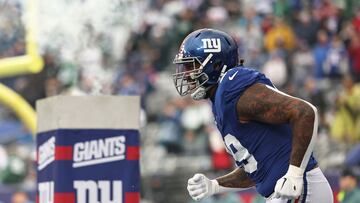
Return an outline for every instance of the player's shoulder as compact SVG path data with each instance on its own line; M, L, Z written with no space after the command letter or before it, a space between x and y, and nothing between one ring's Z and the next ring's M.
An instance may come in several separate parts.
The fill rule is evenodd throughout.
M256 78L263 74L254 69L249 68L241 66L238 67L235 67L227 71L221 79L219 85L220 89L227 90L231 90L234 88L238 88L249 85L249 83L255 82Z
M234 103L233 101L237 100L240 95L249 87L253 84L257 82L259 78L260 78L264 75L254 69L248 68L241 66L239 67L235 67L227 71L222 77L219 83L216 93L215 99L216 103L223 105L225 104Z

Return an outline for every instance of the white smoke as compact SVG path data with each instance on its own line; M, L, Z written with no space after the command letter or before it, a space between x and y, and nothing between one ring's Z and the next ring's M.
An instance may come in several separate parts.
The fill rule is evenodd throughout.
M63 83L70 84L80 71L87 78L81 82L85 82L86 90L83 92L104 92L103 90L112 80L114 70L110 70L111 64L104 68L104 52L111 60L112 64L118 64L124 55L125 47L129 39L131 32L140 28L143 21L145 11L149 4L149 0L39 0L0 0L0 24L3 29L2 36L4 39L4 34L8 34L10 39L22 22L24 26L31 25L33 33L41 54L47 50L51 50L55 53L62 64L70 64L77 68L73 72L70 68L68 72L64 71L59 74L59 78ZM29 5L33 6L35 12L29 12Z
M60 49L64 53L64 57L69 57L74 56L74 53L93 44L96 36L102 34L108 37L114 43L112 52L116 58L120 58L123 53L123 49L131 31L140 25L142 14L146 6L146 0L57 0L53 1L45 0L38 0L38 39L41 49L48 48Z
M37 26L35 26L36 39L42 54L46 49L55 50L60 60L64 62L68 62L75 65L77 73L81 69L82 74L85 79L77 82L77 87L81 86L83 92L96 94L101 93L110 94L109 87L114 75L114 70L104 68L102 62L102 53L104 46L114 63L121 60L124 55L125 47L132 31L138 29L141 25L143 14L148 5L148 0L43 0L15 0L19 1L24 11L27 3L32 3L37 2L36 11L36 18ZM24 22L28 19L25 11L23 17Z

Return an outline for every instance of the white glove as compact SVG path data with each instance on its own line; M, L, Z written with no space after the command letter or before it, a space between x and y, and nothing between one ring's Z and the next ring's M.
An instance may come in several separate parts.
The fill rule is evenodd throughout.
M290 165L288 170L286 174L281 178L278 180L275 186L274 193L272 196L273 198L288 199L295 199L299 197L301 195L303 187L303 179L304 169L291 165Z
M218 180L211 180L207 178L204 174L195 174L193 177L188 180L188 184L187 189L189 193L189 194L195 201L199 201L203 199L207 198L219 192L219 185L217 181Z

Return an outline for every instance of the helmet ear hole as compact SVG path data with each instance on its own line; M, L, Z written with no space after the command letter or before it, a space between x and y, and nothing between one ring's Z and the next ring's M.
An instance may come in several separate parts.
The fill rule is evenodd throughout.
M216 61L218 62L214 63L213 68L215 71L221 71L222 67L222 61Z
M207 75L205 74L201 74L199 78L198 79L199 83L201 84L205 82L209 79Z

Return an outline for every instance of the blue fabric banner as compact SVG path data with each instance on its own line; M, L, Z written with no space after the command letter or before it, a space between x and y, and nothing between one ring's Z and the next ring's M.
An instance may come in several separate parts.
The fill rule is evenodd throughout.
M53 131L39 133L37 137L37 160L38 184L37 203L138 203L140 199L139 190L140 177L139 164L139 132L135 130L86 129L61 129Z

